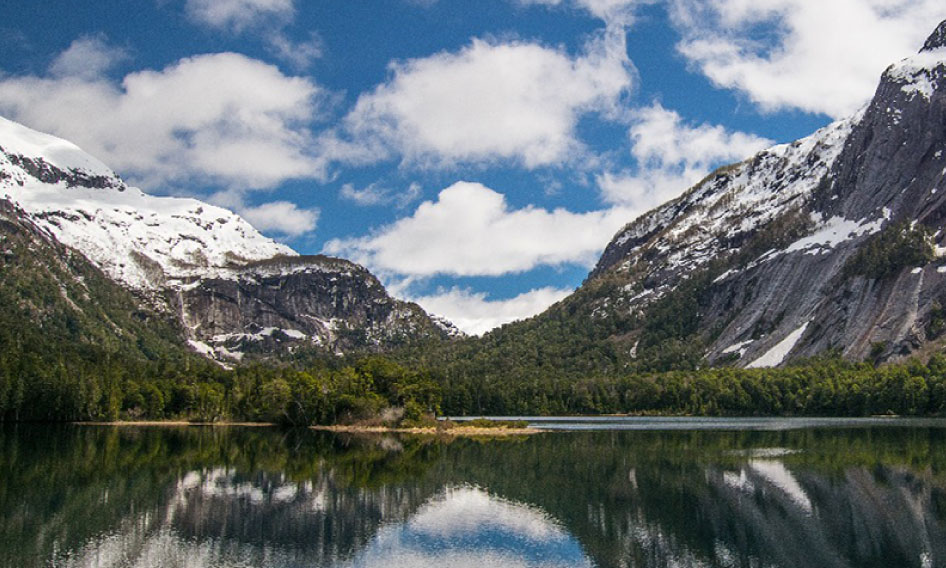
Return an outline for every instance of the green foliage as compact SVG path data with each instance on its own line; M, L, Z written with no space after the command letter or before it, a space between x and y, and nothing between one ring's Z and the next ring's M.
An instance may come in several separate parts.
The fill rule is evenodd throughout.
M890 225L871 237L846 264L843 273L848 276L862 276L872 279L880 279L895 275L904 268L922 266L932 261L935 257L930 230L922 224L911 225L908 221Z
M907 364L876 367L868 363L852 363L830 358L823 358L784 368L754 369L719 368L662 372L635 372L623 375L574 380L548 378L522 383L449 382L444 388L444 412L449 415L533 415L608 414L612 413L741 416L860 416L884 414L909 415L946 415L946 357L937 354L926 366L914 360Z

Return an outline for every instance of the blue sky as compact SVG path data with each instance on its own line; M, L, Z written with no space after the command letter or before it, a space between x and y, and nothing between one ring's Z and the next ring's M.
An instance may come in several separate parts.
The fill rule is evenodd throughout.
M772 144L792 141L853 112L869 99L886 64L912 54L946 13L941 0L121 0L30 2L6 1L0 29L0 115L71 140L150 193L194 196L237 210L261 230L306 254L325 252L359 261L377 274L395 295L413 300L476 334L508 320L535 314L579 285L613 234L635 216L675 196L717 166L740 160Z

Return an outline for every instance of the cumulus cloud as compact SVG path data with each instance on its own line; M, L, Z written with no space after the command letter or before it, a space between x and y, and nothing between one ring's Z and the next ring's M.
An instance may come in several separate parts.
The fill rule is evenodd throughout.
M274 201L257 206L239 208L239 213L259 231L278 234L291 237L295 237L315 230L320 213L319 209L301 209L295 204L285 201Z
M236 34L252 32L259 35L270 54L297 69L305 69L322 56L323 50L323 42L318 34L310 32L307 39L297 41L291 38L287 29L294 19L296 10L294 0L187 0L184 11L192 22L216 30L221 30Z
M307 126L316 115L322 90L308 79L286 76L274 66L238 54L222 53L185 58L163 69L130 73L119 84L103 77L80 77L62 74L72 56L64 55L53 64L61 71L46 77L8 76L0 79L0 114L42 131L50 132L74 142L133 181L149 188L169 184L198 181L236 188L267 188L292 178L318 177L321 173L306 151L312 137Z
M480 335L503 324L533 316L543 311L551 305L565 298L573 290L547 287L532 290L504 300L490 300L487 294L455 287L449 290L430 295L411 298L429 313L442 316L466 333L473 335Z
M424 201L411 216L403 218L366 237L330 240L324 248L327 253L351 258L377 271L422 277L443 274L460 276L497 275L526 271L541 265L579 264L591 267L609 239L628 219L628 211L619 208L579 214L560 209L551 211L530 206L520 209L510 209L503 195L478 183L458 182L440 192L437 201Z
M190 19L197 23L220 29L227 29L237 32L242 31L251 25L259 25L260 21L276 19L282 22L286 22L292 19L295 12L293 0L187 0L185 7L185 12Z
M364 162L400 156L405 163L423 166L451 166L459 163L472 164L504 160L530 168L563 163L583 151L575 131L579 118L589 113L615 113L621 96L632 86L633 71L626 54L623 33L605 33L589 42L582 56L572 57L564 51L522 41L503 42L477 39L457 53L439 53L429 57L390 64L391 80L360 96L339 133L322 141L327 152L339 161Z
M697 68L718 86L738 90L766 111L794 109L840 118L853 112L869 99L883 70L891 63L916 52L932 29L946 14L941 0L835 0L819 2L807 0L671 0L672 20L683 36L677 49Z
M629 206L638 213L642 213L675 197L700 180L715 167L744 159L773 144L771 140L745 133L730 131L721 126L708 124L690 125L676 112L657 103L635 111L629 135L632 144L631 153L638 165L637 171L618 174L606 173L597 177L598 185L606 202Z
M410 184L406 190L399 192L376 184L372 184L360 189L351 184L343 184L339 194L341 198L351 201L361 206L373 206L394 204L399 208L403 208L417 199L422 195L422 186L416 182Z
M83 36L73 41L68 48L57 56L49 67L50 74L56 77L71 77L88 80L98 78L119 63L129 58L128 52L124 49L109 45L105 36L100 34Z

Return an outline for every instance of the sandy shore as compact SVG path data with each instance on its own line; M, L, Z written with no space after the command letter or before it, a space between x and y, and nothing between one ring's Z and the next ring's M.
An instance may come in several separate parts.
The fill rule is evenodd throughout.
M457 427L446 429L439 429L434 427L418 428L400 428L377 426L353 426L336 425L332 426L312 426L311 429L331 432L365 434L390 433L399 433L429 435L461 437L500 437L530 435L543 432L543 430L534 428L505 428L497 427L493 428L475 427Z

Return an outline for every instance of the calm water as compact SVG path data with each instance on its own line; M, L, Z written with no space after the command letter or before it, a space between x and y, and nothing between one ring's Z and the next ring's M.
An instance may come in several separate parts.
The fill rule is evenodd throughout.
M127 567L527 567L718 566L917 567L946 566L946 423L939 421L700 421L635 419L589 430L571 420L558 420L573 430L491 442L386 436L365 438L254 428L136 428L19 426L0 430L0 566Z

